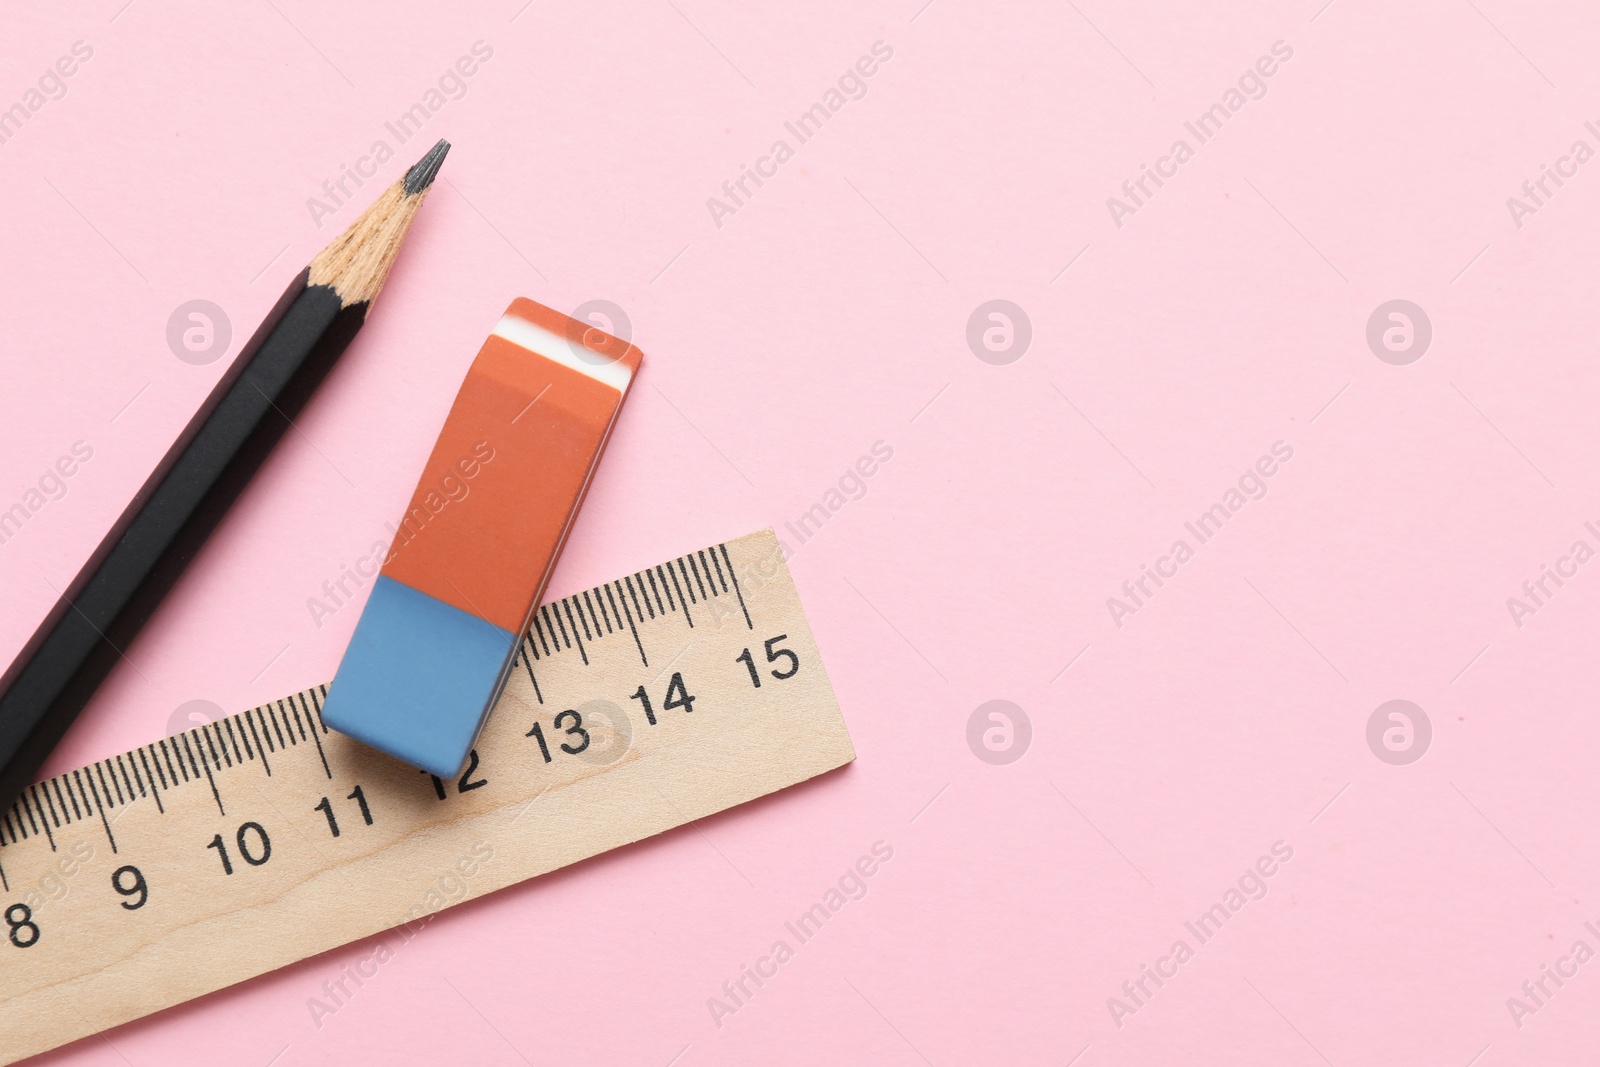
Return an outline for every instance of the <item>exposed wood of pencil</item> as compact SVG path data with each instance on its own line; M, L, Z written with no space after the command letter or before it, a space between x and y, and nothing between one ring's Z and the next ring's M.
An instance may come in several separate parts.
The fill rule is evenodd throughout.
M337 291L343 306L373 302L386 280L409 228L427 193L449 147L448 143L442 141L400 180L391 185L346 231L327 246L311 261L308 282L312 285L326 285Z

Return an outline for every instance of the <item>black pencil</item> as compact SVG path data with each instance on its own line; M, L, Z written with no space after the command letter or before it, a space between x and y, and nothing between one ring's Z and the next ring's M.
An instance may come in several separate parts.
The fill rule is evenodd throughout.
M6 810L32 777L217 525L361 327L450 146L442 140L296 277L8 670L0 678L0 810Z

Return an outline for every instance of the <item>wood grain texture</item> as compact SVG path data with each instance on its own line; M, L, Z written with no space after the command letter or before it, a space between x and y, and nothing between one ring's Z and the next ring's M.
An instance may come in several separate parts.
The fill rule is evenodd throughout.
M776 541L770 530L685 556L538 609L513 676L475 750L479 758L458 781L441 782L325 729L317 712L324 690L310 690L35 785L0 820L0 1063L10 1063L387 929L407 939L424 918L444 908L715 813L838 768L854 758L852 745ZM477 868L454 901L440 895L440 880L466 862ZM673 698L692 695L692 712Z

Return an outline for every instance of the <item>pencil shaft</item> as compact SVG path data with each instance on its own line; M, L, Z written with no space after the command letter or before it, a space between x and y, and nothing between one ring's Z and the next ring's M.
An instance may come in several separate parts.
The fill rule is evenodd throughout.
M134 639L288 428L364 321L366 303L344 307L332 287L307 284L304 271L288 289L26 647L0 686L0 811L20 793L109 672L127 655Z

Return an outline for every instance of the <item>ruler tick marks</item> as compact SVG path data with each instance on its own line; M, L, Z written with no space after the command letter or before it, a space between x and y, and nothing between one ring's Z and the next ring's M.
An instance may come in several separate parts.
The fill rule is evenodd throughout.
M273 731L279 745L275 751L283 751L288 747L284 736L284 732L280 724L277 710L267 705L267 715L272 725Z
M254 758L250 751L247 738L243 737L242 728L236 735L232 718L224 720L227 735L233 745L235 754L241 767L245 762ZM244 746L244 752L240 751L241 741Z
M54 839L50 820L46 817L44 808L38 804L38 786L36 785L28 790L32 795L34 806L38 811L44 833L53 853L58 850Z
M108 805L114 800L119 807L128 802L122 797L121 786L117 779L115 768L111 767L109 778L106 771L109 761L103 760L94 765L100 784Z
M50 818L56 828L60 828L64 825L62 819L55 806L55 799L52 795L51 788L55 781L52 780L41 784ZM59 786L56 792L59 796Z
M558 633L561 640L561 644L568 649L573 647L572 640L568 637L565 625L562 621L558 605L555 609L551 611L547 623L553 617L555 626L554 633Z
M175 750L180 741L182 747L179 753L179 764L183 766L183 757L187 755L189 762L188 767L194 770L194 779L198 780L201 774L200 766L195 754L195 747L191 742L191 733L185 732L177 736L174 744Z
M19 803L23 814L27 817L28 823L36 837L41 831L38 824L35 819L33 809L28 803L28 798L26 790L19 798Z
M282 746L274 743L272 730L266 714L260 707L252 710L251 714L259 728L258 737L258 750L275 754L279 751Z
M719 546L736 594L738 598L749 630L753 631L753 625L740 587L735 569L728 554L726 544Z
M318 736L317 723L320 716L313 717L309 707L306 711L306 717L311 721L310 736L317 749L327 779L332 781L333 777L320 737Z
M78 793L83 801L84 820L88 819L90 815L97 813L98 806L98 796L93 797L95 803L91 805L92 776L88 778L89 786L85 787L85 770L75 769L69 782L69 792L72 784L76 784Z
M214 799L219 809L219 814L227 815L210 766L205 759L205 754L202 748L200 762L204 770L205 776L209 784Z
M64 824L70 826L72 822L82 820L77 799L72 792L70 779L63 776L58 776L51 781L53 786L57 791L57 798L60 803Z
M170 782L169 788L175 790L179 783L179 770L182 762L175 763L172 757L172 750L165 738L157 742L157 749L159 753L157 757L157 770L161 771L163 762L165 764L166 782ZM187 772L185 771L182 777L187 780Z
M91 797L93 789L92 774L85 768L73 771L73 777L70 781L76 784L78 793L83 802L84 819L87 820L91 815L96 814L99 806L97 796Z
M245 714L245 722L250 726L252 739L255 743L257 758L265 759L265 755L270 751L277 752L272 743L271 734L264 717L260 716L259 709L252 709Z
M53 787L57 790L57 798L60 802L63 816L69 824L75 818L81 820L82 816L76 796L72 792L70 780L67 780L63 790L61 775L52 780ZM72 817L67 816L69 801Z
M100 802L98 792L94 790L92 773L89 777L90 789L94 796L96 810L101 819L106 836L114 854L118 853L117 845L111 830L109 821L105 817L104 809ZM80 782L80 789L83 787Z
M250 727L250 733L256 743L256 748L266 773L270 777L272 773L269 763L253 718L247 712L243 721Z
M287 739L287 745L280 742L280 748L285 748L289 745L297 746L305 738L297 737L294 719L289 704L284 700L280 699L272 704L273 710L272 715L275 723L282 721L282 735Z
M227 752L226 743L221 741L219 731L214 723L206 726L201 731L211 752L213 766L220 768L232 765Z
M709 577L714 567L716 580L720 585L722 593L727 593L729 589L720 564L717 559L716 547L709 550L709 564L704 550L700 553L702 565L706 570Z
M632 614L629 610L627 597L624 593L621 598L622 611L634 640L644 666L648 667L648 659L643 648Z
M605 614L609 605L608 628L614 619L616 629L620 630L623 620L622 615L617 606L618 597L614 595L609 584L604 587L605 598L601 605L602 613ZM600 599L597 593L597 600Z
M709 600L709 595L706 590L706 584L702 581L699 567L696 562L694 554L687 556L690 569L693 573L695 584L700 590L700 600Z
M689 626L693 628L694 624L690 613L688 600L684 598L683 589L679 585L677 575L672 569L670 562L666 570L666 574L671 577L673 587L678 594L678 600Z
M80 768L72 772L72 777L67 779L69 794L75 783L77 791L77 797L82 801L83 819L86 821L96 814L96 806L91 802L90 787L86 782L91 782L87 768Z
M658 608L663 615L677 611L677 605L667 584L666 574L658 566L646 572L652 589L656 596ZM663 606L663 597L665 601Z
M29 804L29 793L33 790L23 789L21 797L15 798L21 806L23 814L27 815L27 824L34 832L34 837L40 837L45 831L40 826L45 820L45 814L41 808L36 820L34 816L34 805ZM33 803L39 803L36 799Z
M540 693L538 683L532 668L531 662L524 649L520 657L530 681L534 687L536 697L541 706L543 703L542 693Z
M164 806L156 785L156 775L152 773L150 762L147 758L145 748L137 749L140 760L144 767L145 777L149 782L151 795L157 805L158 813L164 814Z
M572 627L572 634L577 644L578 649L585 665L588 665L589 659L581 637L578 636L578 626L574 623ZM570 605L570 601L561 601L562 605L566 610L568 622L573 622ZM560 618L559 613L557 617L559 624Z
M304 717L300 706L295 698L290 698L286 705L292 717L293 726L298 733L300 742L308 741L308 734Z
M127 788L127 794L131 803L135 796L134 780L137 776L136 771L134 777L130 779L128 768L121 753L116 758L116 764L122 775L123 781ZM138 795L141 796L145 795L141 785Z
M632 576L630 576L624 579L624 584L629 596L632 600L635 615L642 620L646 613L641 609L638 595L635 589ZM652 608L650 612L650 617L654 619L654 612ZM645 596L645 603L648 608L648 595Z
M109 776L110 782L108 786L104 760L94 765L99 778L101 786L109 804L114 787L116 792L116 799L119 806L125 803L121 793L121 787L116 778L114 768Z
M551 604L551 616L555 621L556 631L561 637L563 647L568 650L575 648L578 637L578 633L575 626L571 627L570 635L567 623L563 618L562 609L563 603L558 601Z
M190 779L189 767L185 764L176 737L180 735L165 739L162 743L163 752L174 784L178 784L179 776L186 784Z
M563 601L569 622L573 619L573 606L577 609L577 618L585 638L592 642L598 637L598 632L591 633L589 622L582 603L577 601L576 596ZM573 630L575 637L578 632L579 626L574 624Z

